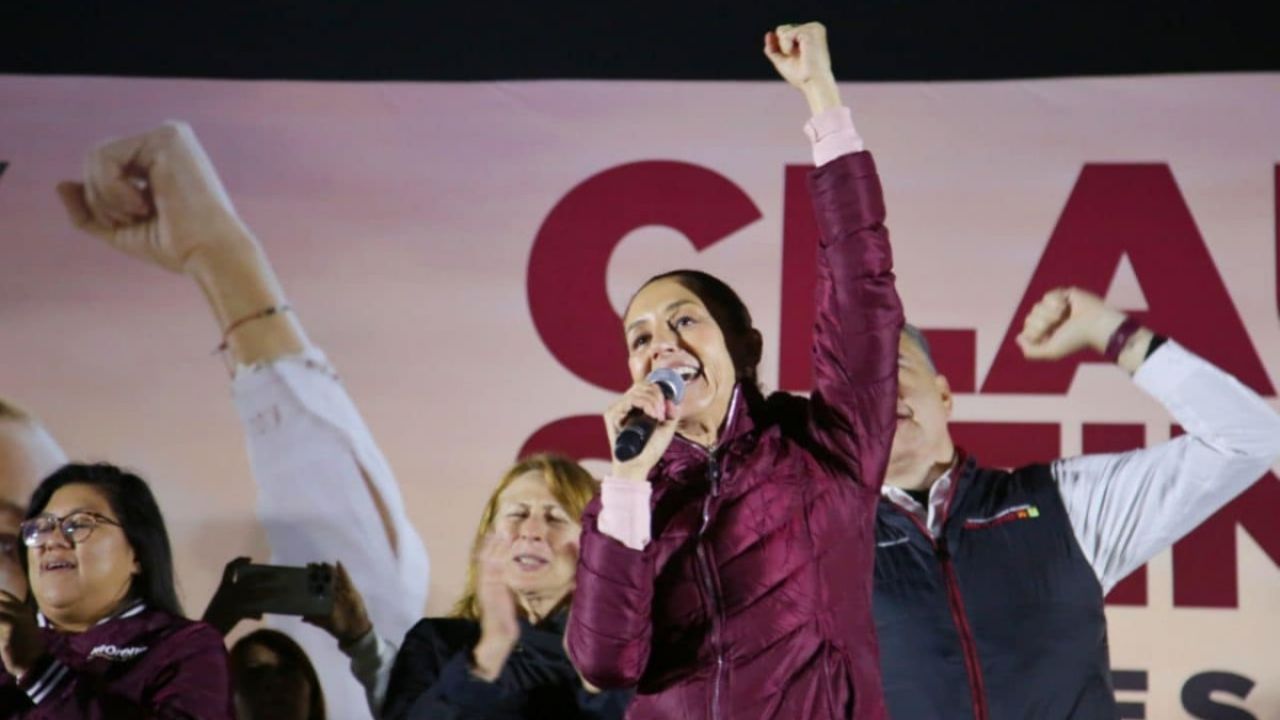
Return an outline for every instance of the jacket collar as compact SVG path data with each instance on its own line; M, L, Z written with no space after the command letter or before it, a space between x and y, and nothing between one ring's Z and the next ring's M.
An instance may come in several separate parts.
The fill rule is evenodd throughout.
M977 467L975 459L964 448L956 446L956 455L950 468L931 485L928 506L922 506L901 489L886 485L881 488L881 510L892 505L916 518L921 526L927 528L931 536L935 538L944 532L950 520L972 482Z
M99 627L107 624L114 620L134 617L146 611L146 604L141 600L125 601L117 610L95 623L94 627ZM49 619L41 612L37 611L36 616L37 624L39 628L57 629Z
M569 613L569 603L562 603L538 623L532 623L525 615L521 614L518 619L523 629L538 630L554 633L562 636L566 631Z
M662 461L663 465L683 466L693 462L701 462L751 433L756 427L753 415L761 404L758 391L746 388L740 382L735 385L728 409L717 436L716 445L708 449L691 441L678 434L664 455Z
M147 651L154 633L172 624L174 618L167 613L150 609L142 601L128 603L119 610L81 633L66 633L59 631L41 614L37 614L37 621L43 629L44 638L52 653L58 655L56 648L63 647L72 654L90 661L114 662L131 660Z

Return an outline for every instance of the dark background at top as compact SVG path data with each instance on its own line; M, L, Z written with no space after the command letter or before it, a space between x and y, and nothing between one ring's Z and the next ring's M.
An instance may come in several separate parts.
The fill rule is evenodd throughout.
M1258 70L1280 70L1280 27L1265 11L1280 4L1191 1L1139 2L876 0L818 3L685 2L655 3L448 0L444 2L329 1L240 3L68 2L0 0L0 73L360 80L470 80L552 78L665 79L771 79L772 71L758 50L764 30L780 22L820 19L829 25L838 78L849 80L908 80Z

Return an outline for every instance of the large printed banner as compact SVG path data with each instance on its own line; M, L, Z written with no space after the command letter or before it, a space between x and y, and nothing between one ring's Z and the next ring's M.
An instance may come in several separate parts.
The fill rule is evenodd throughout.
M406 504L433 560L427 613L441 614L457 598L480 505L509 462L523 449L554 447L598 459L605 449L599 413L626 384L619 310L643 279L661 270L692 265L720 275L743 294L767 340L761 376L768 388L807 390L814 226L802 177L809 159L802 98L780 83L558 82L461 84L273 83L0 77L0 392L35 411L73 456L132 464L155 484L175 538L183 593L189 609L202 609L227 558L268 555L224 365L210 353L220 334L191 280L129 260L68 227L52 188L79 173L84 152L104 138L138 132L172 117L192 122L246 220L262 240L306 329L336 364L397 474ZM986 464L1003 465L1155 444L1177 432L1165 412L1118 371L1089 357L1053 364L1027 364L1012 342L1025 311L1047 289L1066 283L1090 288L1238 376L1273 402L1280 373L1277 211L1280 207L1280 75L1228 75L975 83L848 85L842 89L884 178L901 294L913 322L927 329L957 396L955 433ZM1126 718L1280 718L1280 480L1272 474L1115 590L1109 599L1112 656Z

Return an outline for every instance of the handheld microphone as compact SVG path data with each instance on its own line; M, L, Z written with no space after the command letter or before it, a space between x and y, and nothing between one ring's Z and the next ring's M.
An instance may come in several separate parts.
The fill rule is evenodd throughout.
M656 421L640 411L633 411L624 421L623 426L615 440L614 455L618 461L625 462L639 455L648 441L656 426ZM685 389L684 379L677 372L669 368L659 368L652 371L646 378L647 382L657 385L666 399L678 404L682 401Z

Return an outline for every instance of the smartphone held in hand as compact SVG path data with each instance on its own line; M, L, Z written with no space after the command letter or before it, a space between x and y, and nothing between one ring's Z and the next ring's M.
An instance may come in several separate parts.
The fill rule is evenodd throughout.
M270 614L305 616L321 616L330 614L334 601L334 576L332 567L325 564L312 564L304 567L245 564L236 569L234 578L241 611L247 616Z

